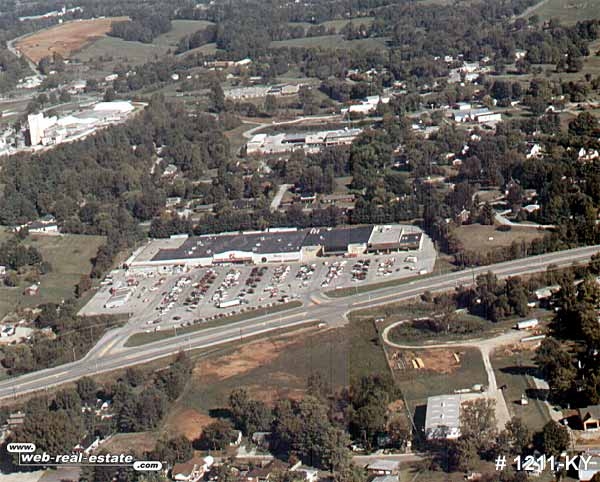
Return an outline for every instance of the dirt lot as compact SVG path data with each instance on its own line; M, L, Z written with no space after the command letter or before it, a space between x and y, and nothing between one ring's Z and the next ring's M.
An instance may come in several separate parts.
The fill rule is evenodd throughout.
M388 353L392 369L397 371L398 365L402 366L402 362L410 370L414 368L411 359L423 364L423 367L416 370L430 371L439 374L451 374L460 368L462 359L461 353L449 350L441 349L412 351L391 349Z
M183 435L190 440L193 440L199 437L204 427L216 420L208 415L199 412L193 409L186 409L178 407L178 408L170 412L164 426L170 436Z
M217 358L202 361L195 366L193 374L195 379L200 379L206 382L212 382L224 380L239 375L247 373L274 360L281 352L285 348L293 343L293 340L283 340L267 340L249 344L243 346L233 354Z
M94 40L105 35L110 30L112 22L128 20L128 17L113 17L69 22L47 29L40 31L17 42L16 47L27 57L35 63L39 62L42 58L51 55L55 52L67 58L73 53L76 52Z

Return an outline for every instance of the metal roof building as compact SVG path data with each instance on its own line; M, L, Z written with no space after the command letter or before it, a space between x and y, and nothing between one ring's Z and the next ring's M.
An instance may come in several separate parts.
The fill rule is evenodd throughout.
M442 395L438 396L429 397L427 401L427 405L425 425L425 432L428 439L455 439L460 437L460 412L462 399L461 395Z

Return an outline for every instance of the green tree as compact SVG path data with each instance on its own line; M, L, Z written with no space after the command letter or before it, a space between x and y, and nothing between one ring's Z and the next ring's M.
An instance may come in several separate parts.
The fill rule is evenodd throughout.
M94 379L90 377L83 377L78 379L76 383L76 389L82 402L85 403L91 403L95 402L97 397L98 387Z
M82 401L77 390L71 388L67 389L59 390L55 395L52 407L55 410L64 410L77 413L78 415L81 411Z
M218 420L202 428L202 433L195 443L201 450L222 450L228 447L230 443L234 440L235 435L235 431L232 425L228 421L222 420Z
M192 444L185 436L181 435L167 440L159 440L151 455L151 460L156 460L165 461L172 465L176 463L184 462L193 457L193 449Z
M481 398L472 401L468 401L462 404L460 420L461 420L461 434L462 438L473 440L478 451L488 447L491 442L495 437L496 433L495 400L489 399Z
M557 456L568 448L570 442L568 429L564 426L554 421L550 421L543 427L541 435L541 448L544 454Z

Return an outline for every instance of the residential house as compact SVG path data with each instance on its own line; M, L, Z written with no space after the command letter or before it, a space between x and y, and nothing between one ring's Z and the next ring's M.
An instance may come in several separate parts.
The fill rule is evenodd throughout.
M24 295L29 296L34 296L38 295L39 291L39 284L37 283L35 283L31 285L24 290Z
M289 470L289 465L281 461L277 460L274 460L263 466L253 468L246 472L245 477L242 479L248 482L266 482L273 479L274 474L279 473L285 472Z
M166 199L165 206L166 208L170 208L174 207L178 205L182 202L182 198L178 196L174 196L176 197L169 197Z
M17 412L11 413L8 418L6 424L8 429L10 430L14 430L20 426L23 425L26 415L24 412L18 411Z
M578 409L578 415L582 425L584 431L596 431L600 429L600 405L593 405Z
M378 459L366 466L367 471L370 475L381 476L385 476L398 475L400 462L396 460L382 459Z
M578 158L580 161L587 162L592 161L599 158L600 156L599 152L598 151L594 149L590 149L586 150L586 149L582 147L578 152Z
M12 325L0 325L0 338L10 337L11 336L15 335L16 331L15 327Z
M204 457L195 457L183 463L178 463L174 465L171 471L171 478L176 481L189 482L196 482L202 479L204 476L210 469L214 463L214 459L211 455Z
M271 433L272 432L254 432L251 437L251 441L258 446L267 447L269 444Z
M290 471L298 474L302 476L304 481L311 482L316 482L319 480L318 473L318 469L308 466L302 465L302 462L298 462L290 468Z
M35 221L30 222L17 228L17 231L24 228L28 229L29 233L38 234L58 234L59 230L58 225L53 215L48 214L39 219Z
M542 146L536 143L531 146L531 147L529 151L526 155L526 159L538 158L542 156L543 150Z
M73 449L76 452L82 452L87 455L88 455L98 448L101 442L100 437L88 433Z
M238 446L241 444L242 438L242 432L239 430L237 430L233 439L229 444L231 446Z
M178 170L177 166L173 164L168 164L165 168L163 172L162 177L173 177L177 174Z

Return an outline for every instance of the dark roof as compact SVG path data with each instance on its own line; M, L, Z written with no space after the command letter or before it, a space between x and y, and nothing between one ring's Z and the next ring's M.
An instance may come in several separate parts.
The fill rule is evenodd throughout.
M306 234L305 230L299 231L271 232L264 232L240 234L211 235L188 238L178 249L161 249L151 260L158 261L175 259L204 258L230 251L239 251L259 253L286 253L299 251Z
M300 143L305 142L306 136L306 134L296 133L291 133L285 135L282 142L285 143Z
M373 230L373 225L365 226L343 228L312 228L303 243L303 246L323 246L326 251L337 251L346 250L349 244L367 243Z
M373 230L373 225L361 226L330 228L314 228L289 231L256 232L199 236L187 238L178 248L168 249L161 249L153 256L152 261L165 261L183 259L208 258L231 251L240 251L248 253L264 254L277 253L294 253L306 246L323 246L325 251L334 252L346 251L349 244L367 244ZM421 237L417 234L416 241Z

